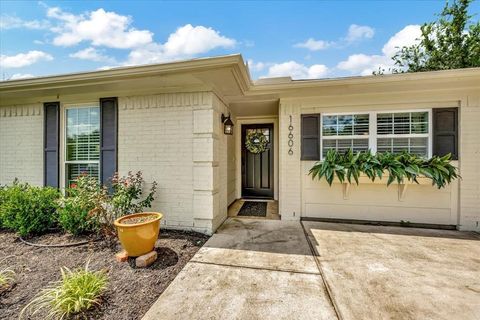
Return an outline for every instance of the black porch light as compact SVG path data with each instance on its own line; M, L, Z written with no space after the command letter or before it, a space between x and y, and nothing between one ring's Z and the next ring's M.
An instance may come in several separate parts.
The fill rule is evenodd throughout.
M222 122L224 126L224 134L227 135L233 135L233 128L234 124L231 119L230 115L226 116L222 113L221 118Z

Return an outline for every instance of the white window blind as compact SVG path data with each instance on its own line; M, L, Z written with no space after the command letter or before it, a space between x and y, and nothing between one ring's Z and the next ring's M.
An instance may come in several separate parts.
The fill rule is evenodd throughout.
M100 139L100 110L98 106L82 106L80 107L70 107L66 109L65 148L65 174L68 187L82 174L87 174L99 178Z
M420 111L371 112L353 114L322 114L321 146L322 159L331 148L342 153L351 148L354 152L372 150L372 152L385 152L400 153L404 151L421 156L426 157L430 156L431 142L431 130L430 111Z
M322 116L322 154L325 155L329 150L333 149L339 152L344 152L349 149L351 149L355 152L368 150L369 130L369 114L349 114L347 115L328 115Z

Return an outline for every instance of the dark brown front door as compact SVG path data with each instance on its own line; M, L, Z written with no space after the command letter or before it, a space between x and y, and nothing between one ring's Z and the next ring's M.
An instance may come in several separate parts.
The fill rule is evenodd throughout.
M251 124L249 125L242 125L242 197L249 198L273 198L273 165L274 161L273 128L273 124ZM267 137L268 143L267 148L264 152L257 154L252 153L245 148L245 141L246 135L251 131L255 131L263 133Z

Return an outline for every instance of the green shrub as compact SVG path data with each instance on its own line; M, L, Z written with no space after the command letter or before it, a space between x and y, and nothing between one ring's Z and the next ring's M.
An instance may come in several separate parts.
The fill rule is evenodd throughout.
M48 229L54 227L56 223L56 215L57 201L60 196L59 190L48 187L36 187L25 184L21 184L16 182L11 186L2 188L1 194L0 213L0 219L4 227L17 232L22 236L45 233Z
M64 230L75 235L90 233L95 233L99 231L101 226L100 220L97 211L102 210L107 197L106 189L100 185L95 178L84 175L78 178L74 186L66 190L66 195L62 199L58 211L58 223Z
M6 199L6 186L1 186L0 184L0 229L4 228L3 219L3 215L1 214L2 210L2 207Z
M49 287L45 288L26 306L22 310L19 317L21 319L25 316L31 316L43 310L47 311L46 319L63 319L70 316L79 314L100 303L100 298L107 288L108 279L105 273L100 271L90 271L87 264L84 269L73 271L65 267L61 269L61 280L57 282L51 283Z
M309 173L313 178L325 179L330 186L333 182L335 177L342 183L346 181L350 183L354 181L357 185L360 174L365 174L370 180L374 181L377 177L382 179L384 172L388 173L388 177L387 186L396 181L399 184L409 181L418 183L417 177L425 177L431 179L432 184L439 188L443 188L454 180L460 177L458 173L458 169L450 163L451 155L449 154L442 157L434 156L430 159L426 159L413 154L405 153L398 154L388 153L378 153L374 155L370 151L354 153L350 150L342 154L334 150L329 150L326 155L324 160L317 163L310 169Z

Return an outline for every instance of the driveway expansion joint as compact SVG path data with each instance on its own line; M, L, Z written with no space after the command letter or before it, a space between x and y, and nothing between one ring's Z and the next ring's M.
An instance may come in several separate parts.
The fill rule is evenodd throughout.
M338 320L342 320L344 319L335 300L333 296L332 290L327 280L322 268L320 261L318 260L318 256L314 247L314 246L311 241L307 231L302 221L300 221L303 231L314 259L316 264L319 271L319 274L322 280L326 290L329 302L330 302L333 309L338 319Z
M297 274L316 275L318 275L316 276L322 275L318 272L299 271L293 270L278 269L272 268L259 267L251 266L240 265L224 264L217 263L202 261L194 260L190 260L189 263L193 263L210 265L214 265L224 267L238 268L247 269L259 270L280 272Z

